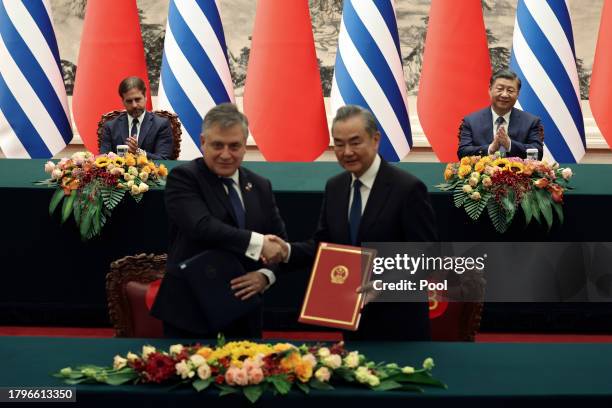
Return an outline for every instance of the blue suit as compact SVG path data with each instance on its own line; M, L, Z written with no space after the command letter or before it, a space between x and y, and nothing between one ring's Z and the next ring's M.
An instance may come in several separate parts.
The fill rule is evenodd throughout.
M147 152L147 158L155 160L167 160L172 157L173 149L173 141L170 122L166 119L147 111L141 125L138 140L138 144L139 148ZM100 147L100 153L116 152L117 145L125 145L128 137L128 121L127 114L124 112L114 119L104 124L103 129L103 135Z
M493 119L491 106L471 114L465 117L461 127L458 154L459 159L465 156L479 155L483 156L488 154L489 145L492 143L494 135L493 128ZM533 148L538 149L538 156L541 160L543 153L543 128L541 124L540 118L527 112L513 108L510 115L509 126L507 132L512 142L510 151L505 156L526 158L526 149Z

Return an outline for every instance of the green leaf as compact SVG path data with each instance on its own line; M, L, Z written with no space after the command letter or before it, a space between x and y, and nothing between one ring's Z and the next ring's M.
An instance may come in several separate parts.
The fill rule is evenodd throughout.
M120 372L108 375L106 379L105 383L111 385L120 385L134 380L138 378L138 374L132 370L129 372Z
M460 208L469 197L470 196L466 193L462 191L462 185L458 185L455 189L454 193L453 194L454 203L457 208Z
M92 209L92 205L90 202L85 213L85 214L82 218L79 230L82 239L85 240L89 237L90 229L91 229L92 219L94 215L95 209Z
M309 394L310 390L310 388L308 385L298 381L295 384L297 387L299 389L306 394Z
M478 220L486 206L491 196L491 193L483 193L480 200L477 201L469 199L467 204L465 206L466 213L475 221Z
M137 195L132 195L133 199L138 203L142 200L143 196L143 194L139 194Z
M422 393L425 391L420 387L415 385L409 384L402 384L401 388L400 388L397 390L404 391L409 391Z
M561 203L558 203L553 201L551 204L556 213L559 220L560 224L563 224L564 220L564 218L563 207Z
M523 196L521 201L520 204L524 214L525 214L525 221L526 225L529 225L533 217L533 214L532 209L530 203L530 198L529 196L533 193L529 192Z
M291 387L292 384L287 380L286 376L272 376L267 379L268 382L272 384L277 391L282 395L286 394L290 391Z
M192 384L193 388L198 392L204 390L210 386L213 382L213 378L211 377L206 380L199 379L195 380Z
M222 396L232 394L239 392L239 389L232 387L220 384L215 385L220 389L220 390L219 396Z
M335 388L328 383L326 383L322 382L316 379L312 379L309 383L310 387L314 389L321 390L332 390Z
M252 403L254 403L260 398L264 391L263 386L259 385L250 385L252 386L247 386L243 388L243 393L248 400Z
M86 377L79 379L67 379L63 382L69 385L74 385L79 384L85 382L89 380L89 378Z
M60 202L61 202L65 195L63 190L62 188L58 188L53 195L49 206L49 215L51 216L54 212Z
M536 194L535 192L531 192L529 195L529 204L531 208L533 216L533 217L537 222L541 224L542 222L540 208L537 201Z
M401 384L395 381L391 380L386 380L381 382L378 386L371 388L375 391L386 391L401 388L402 386Z
M506 221L506 217L502 209L498 203L494 200L490 200L488 203L487 208L489 216L497 232L501 233L505 233L509 225Z
M339 377L348 382L354 382L355 378L354 371L348 368L344 367L340 367L333 371L334 375Z
M73 211L73 207L74 201L76 197L77 192L76 190L72 190L70 195L64 200L62 208L62 212L61 223L63 224L70 216Z
M426 372L422 371L423 372L417 372L410 374L406 374L402 373L392 377L396 381L402 383L408 383L415 384L432 386L440 388L447 388L446 384L438 380Z
M538 189L536 192L536 196L538 203L539 207L546 222L549 230L552 226L553 222L553 215L551 205L551 200L550 193L542 189Z

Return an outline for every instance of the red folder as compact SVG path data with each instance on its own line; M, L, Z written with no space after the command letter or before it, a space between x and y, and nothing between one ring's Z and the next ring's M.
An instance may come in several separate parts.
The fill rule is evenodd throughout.
M358 328L365 295L355 292L358 287L369 281L373 261L376 254L375 250L365 248L325 243L319 245L299 319L301 323L345 329L354 331Z

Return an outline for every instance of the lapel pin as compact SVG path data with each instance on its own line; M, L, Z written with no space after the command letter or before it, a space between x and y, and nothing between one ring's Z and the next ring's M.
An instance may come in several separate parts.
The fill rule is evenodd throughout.
M245 186L245 191L249 192L250 191L251 191L253 187L252 183L248 182L247 182Z

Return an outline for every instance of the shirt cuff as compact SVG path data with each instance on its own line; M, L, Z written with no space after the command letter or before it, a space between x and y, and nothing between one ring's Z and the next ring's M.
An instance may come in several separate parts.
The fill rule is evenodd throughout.
M276 280L275 275L273 271L268 269L263 268L256 271L260 273L267 277L269 283L268 284L265 288L264 290L266 290L275 283Z
M288 263L290 259L291 253L291 244L288 242L286 243L287 247L287 255L285 259L283 259L283 263Z
M255 261L257 261L260 259L263 248L264 241L264 237L261 233L253 232L252 231L250 240L249 245L245 253L245 256Z

